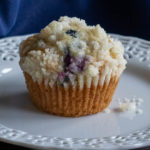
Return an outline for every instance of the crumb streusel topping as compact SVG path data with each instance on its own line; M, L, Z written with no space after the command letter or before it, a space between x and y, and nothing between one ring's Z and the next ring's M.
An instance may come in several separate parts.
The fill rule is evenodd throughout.
M84 20L81 20L75 17L71 18L67 17L62 17L57 21L53 21L43 29L42 29L40 33L33 36L22 42L20 46L20 57L21 55L20 64L22 70L32 76L33 80L40 82L44 79L46 85L50 84L51 88L55 82L65 85L69 83L75 86L76 84L76 79L91 78L95 78L94 84L97 85L99 81L101 85L105 82L109 82L111 76L119 76L125 68L126 64L126 60L123 58L124 48L120 42L111 38L104 30L100 25L92 26L87 26ZM102 72L102 74L99 73Z

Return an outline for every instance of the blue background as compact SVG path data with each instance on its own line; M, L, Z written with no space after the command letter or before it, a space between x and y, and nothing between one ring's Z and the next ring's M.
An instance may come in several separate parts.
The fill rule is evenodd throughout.
M90 25L100 24L107 32L140 37L145 39L150 40L150 0L0 0L0 37L19 35L38 32L51 21L65 15L72 17L73 16L79 17L86 20L86 22Z

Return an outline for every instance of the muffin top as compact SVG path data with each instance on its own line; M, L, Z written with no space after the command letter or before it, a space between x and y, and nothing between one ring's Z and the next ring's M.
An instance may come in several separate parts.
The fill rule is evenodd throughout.
M92 26L87 26L84 20L75 17L71 18L64 16L66 17L62 17L57 21L53 21L43 29L42 29L40 33L30 37L26 40L21 43L20 48L20 65L23 71L28 73L32 77L34 81L42 82L44 80L45 84L49 84L51 87L56 82L64 85L70 83L74 85L77 77L84 76L88 78L97 78L101 76L101 79L104 75L111 76L115 76L119 77L123 70L125 69L126 61L123 56L124 51L124 47L119 41L115 40L108 35L106 33L103 28L100 27L100 25Z

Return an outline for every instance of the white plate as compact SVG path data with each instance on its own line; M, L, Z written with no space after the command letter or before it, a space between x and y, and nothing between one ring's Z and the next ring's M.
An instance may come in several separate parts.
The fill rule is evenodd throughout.
M133 148L150 145L150 69L150 42L136 38L117 35L112 35L113 37L122 41L126 49L125 57L127 58L128 62L127 68L120 80L115 96L120 98L127 97L129 98L135 95L144 99L144 102L141 108L145 112L140 115L136 115L132 120L119 113L112 112L108 114L104 112L89 116L77 118L69 118L54 116L41 112L34 107L30 101L25 85L23 75L19 67L18 62L19 58L18 53L18 46L21 40L25 39L28 36L21 36L5 38L0 40L0 140L6 142L12 143L29 147L42 149L51 149L55 148L62 149L111 149L119 150L124 149ZM116 102L114 97L112 104Z

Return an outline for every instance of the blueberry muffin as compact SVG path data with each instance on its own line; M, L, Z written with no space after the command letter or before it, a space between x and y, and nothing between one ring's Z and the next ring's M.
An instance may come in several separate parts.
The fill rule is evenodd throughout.
M61 18L57 21L53 21L43 29L42 29L40 33L32 36L23 41L20 45L20 66L24 74L28 91L34 104L39 108L44 111L55 115L75 117L98 113L107 107L111 101L121 75L126 66L126 61L123 56L124 51L124 47L119 41L115 40L108 35L100 25L92 26L88 26L85 21L75 17L71 18L66 16Z

